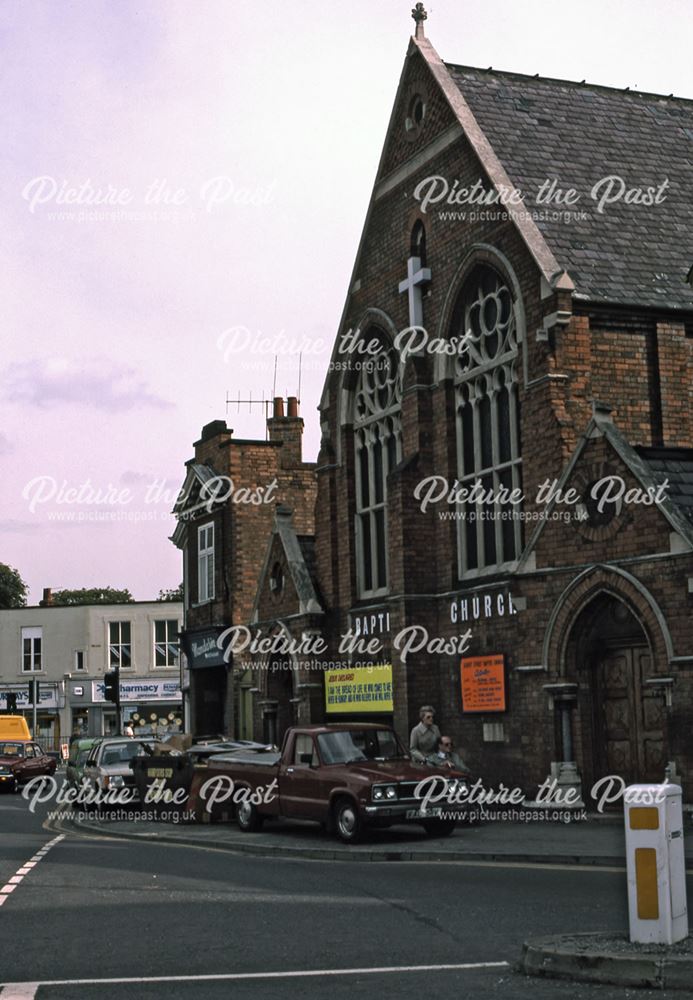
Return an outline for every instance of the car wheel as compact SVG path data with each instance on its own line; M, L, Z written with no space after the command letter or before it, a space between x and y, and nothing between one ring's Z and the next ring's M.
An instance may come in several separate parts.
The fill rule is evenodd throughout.
M263 818L258 812L257 807L246 799L237 805L236 812L237 823L242 832L259 832L263 824Z
M361 837L363 830L363 824L356 804L350 798L342 798L337 801L334 808L334 828L340 840L346 843L356 843Z
M456 825L454 820L429 820L422 824L428 837L447 837L451 835Z

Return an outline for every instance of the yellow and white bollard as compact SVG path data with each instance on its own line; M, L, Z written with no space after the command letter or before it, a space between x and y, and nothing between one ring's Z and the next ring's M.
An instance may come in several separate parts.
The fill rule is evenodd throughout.
M688 936L683 827L682 789L673 784L655 785L632 785L625 789L624 802L630 933L631 942L673 944Z

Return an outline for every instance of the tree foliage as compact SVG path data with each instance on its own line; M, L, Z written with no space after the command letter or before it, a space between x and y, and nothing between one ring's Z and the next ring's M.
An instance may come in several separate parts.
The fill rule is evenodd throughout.
M181 582L176 589L164 589L160 590L157 600L163 602L168 602L183 601L184 597L183 588L183 583Z
M129 590L125 589L120 590L109 587L97 588L67 589L54 591L52 595L52 604L57 605L82 605L103 603L108 604L131 603L134 599Z
M3 609L23 607L27 604L28 587L17 570L5 564L0 563L0 608Z

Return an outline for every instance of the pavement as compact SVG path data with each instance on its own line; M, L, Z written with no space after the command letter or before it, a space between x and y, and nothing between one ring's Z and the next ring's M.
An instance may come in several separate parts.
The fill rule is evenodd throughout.
M527 822L506 821L460 824L448 838L429 837L415 824L369 831L361 843L346 846L315 824L292 821L271 821L258 833L243 833L234 823L180 824L139 819L96 819L86 814L65 813L50 825L57 833L72 829L138 840L155 841L183 846L200 846L253 855L333 861L371 862L392 861L479 861L512 863L563 864L625 868L625 842L622 817L617 815L595 817L567 822L552 820L547 812L544 819L537 819L537 810L527 812ZM685 822L687 868L693 871L693 818L687 816Z

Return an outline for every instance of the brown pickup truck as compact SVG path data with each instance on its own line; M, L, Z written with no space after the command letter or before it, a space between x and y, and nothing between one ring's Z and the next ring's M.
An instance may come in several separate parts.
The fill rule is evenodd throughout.
M395 823L410 822L421 824L430 836L448 836L454 828L455 820L449 813L462 808L448 805L421 810L421 794L415 796L415 789L425 779L437 775L465 785L468 774L452 770L441 771L429 765L412 762L394 731L384 725L359 723L292 727L286 733L281 751L214 756L209 761L205 780L215 777L233 786L237 823L243 831L252 832L260 829L265 819L284 817L319 822L345 842L356 842L366 826L386 827Z

